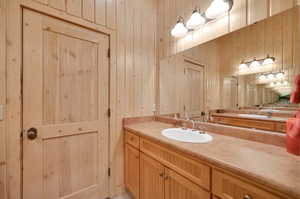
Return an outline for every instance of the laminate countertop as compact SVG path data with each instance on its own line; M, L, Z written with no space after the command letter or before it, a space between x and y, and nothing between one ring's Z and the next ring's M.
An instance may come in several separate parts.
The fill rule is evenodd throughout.
M286 152L284 148L275 146L222 135L207 132L214 137L212 142L204 144L193 144L180 142L168 139L161 134L161 130L168 128L174 128L174 125L156 121L148 121L131 124L124 124L124 129L137 134L140 136L147 138L156 142L164 144L183 152L208 163L235 173L248 178L258 183L281 192L297 199L300 199L300 157L291 155Z
M239 118L244 119L259 120L266 121L281 122L285 122L289 119L288 118L280 117L273 117L275 116L269 117L259 117L265 115L251 114L246 114L240 113L242 114L234 113L212 113L212 116L224 117ZM258 117L255 117L256 116Z

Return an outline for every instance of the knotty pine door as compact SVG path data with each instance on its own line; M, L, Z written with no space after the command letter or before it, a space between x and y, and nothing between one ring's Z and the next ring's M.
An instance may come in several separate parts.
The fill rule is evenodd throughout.
M109 104L109 59L106 54L109 47L109 40L108 36L56 19L25 9L23 13L23 126L24 130L23 137L23 199L103 199L108 196L108 145L109 119L107 115Z

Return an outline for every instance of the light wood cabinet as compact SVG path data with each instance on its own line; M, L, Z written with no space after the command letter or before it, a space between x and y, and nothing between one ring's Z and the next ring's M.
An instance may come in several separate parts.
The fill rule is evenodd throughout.
M141 152L140 169L140 199L164 199L164 166L158 162L142 153Z
M270 193L250 184L238 179L234 177L218 171L217 170L213 170L213 183L212 190L213 188L213 193L218 196L222 199L280 199L280 197L278 197Z
M165 199L210 199L210 193L202 189L202 188L183 177L178 174L170 169L165 168Z
M223 199L291 199L288 197L283 197L277 196L278 192L271 193L269 189L264 186L259 185L243 177L239 177L230 172L226 172L213 165L208 165L200 160L198 161L193 157L162 144L156 143L152 140L139 137L137 134L126 132L125 141L125 155L126 159L125 164L125 182L127 189L131 192L135 199ZM132 136L135 140L139 140L139 148L132 147L128 142Z
M125 142L137 148L139 148L139 137L133 134L134 133L126 132L125 135Z
M126 144L125 149L125 183L127 188L135 198L135 199L139 199L140 189L139 184L140 186L140 175L139 177L140 171L140 167L139 163L140 159L139 151L133 147L128 144Z

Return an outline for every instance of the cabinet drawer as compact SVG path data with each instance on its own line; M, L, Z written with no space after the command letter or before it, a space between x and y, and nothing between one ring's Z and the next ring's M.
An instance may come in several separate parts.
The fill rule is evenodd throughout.
M140 138L132 133L131 133L127 131L125 133L125 142L139 149L140 142L139 138L140 140Z
M250 184L239 179L221 172L216 170L213 170L213 177L212 179L213 183L212 187L213 191L213 194L221 198L222 199L281 199L281 198Z
M210 190L210 167L205 165L186 157L179 154L171 150L144 139L141 139L140 147L141 151L162 163L190 180L199 185L207 190Z

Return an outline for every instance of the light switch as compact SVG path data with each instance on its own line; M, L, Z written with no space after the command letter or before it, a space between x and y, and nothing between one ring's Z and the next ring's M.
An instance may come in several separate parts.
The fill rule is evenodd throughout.
M0 104L0 121L3 121L4 119L4 105Z

